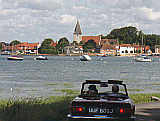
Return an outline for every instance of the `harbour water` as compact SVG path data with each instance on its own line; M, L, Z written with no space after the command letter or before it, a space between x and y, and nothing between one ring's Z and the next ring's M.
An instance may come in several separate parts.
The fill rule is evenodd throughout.
M24 56L24 61L10 61L5 58L9 56L0 55L0 99L3 99L15 97L39 97L43 96L43 97L59 95L66 95L66 93L61 91L63 89L80 90L81 86L81 83L88 79L98 79L103 81L107 81L109 79L116 79L123 80L127 85L127 89L132 89L128 94L139 93L160 93L160 64L159 57L152 57L155 62L134 62L133 57L97 57L99 56L92 57L92 61L86 62L78 61L79 57L77 56L47 56L48 60L39 60L34 60L35 56Z

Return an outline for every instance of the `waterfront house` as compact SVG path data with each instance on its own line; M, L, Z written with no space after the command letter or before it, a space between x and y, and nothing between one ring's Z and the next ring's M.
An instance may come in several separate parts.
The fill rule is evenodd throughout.
M22 53L27 54L36 54L37 52L37 45L39 49L40 45L40 43L34 43L22 42L21 44L17 44L18 48L19 46L22 51Z
M64 53L69 54L78 54L83 53L83 47L81 46L76 46L75 44L71 44L65 47L64 48Z
M19 53L24 54L36 54L37 52L37 45L39 49L40 45L40 43L34 43L22 42L22 43L12 46L5 46L4 44L2 50L7 50L11 52L12 52L12 50L13 48L13 52L16 54L21 54Z
M120 56L134 56L134 48L135 47L131 46L131 44L121 44L120 47Z
M108 42L106 42L102 47L100 50L100 54L109 55L111 55L115 56L116 54L116 50L113 45Z

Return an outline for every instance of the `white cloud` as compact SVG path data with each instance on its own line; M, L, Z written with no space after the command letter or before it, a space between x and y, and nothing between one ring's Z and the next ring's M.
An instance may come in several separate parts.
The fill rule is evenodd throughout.
M77 19L75 16L67 15L61 15L62 19L61 22L62 24L71 23L75 22Z
M160 19L160 2L156 0L99 0L101 1L93 0L79 0L81 1L73 0L6 0L4 1L0 0L1 5L0 6L0 35L3 41L9 41L15 38L19 39L18 38L22 41L34 41L34 38L41 40L45 39L46 37L50 37L58 41L61 37L66 36L72 43L72 37L76 22L78 18L80 21L80 25L82 30L82 34L87 35L96 35L100 33L107 35L112 30L116 28L128 26L134 26L141 30L148 32L159 33L159 29L160 25L158 22Z
M147 14L148 19L152 20L156 20L156 19L160 18L160 12L154 12L153 9L149 9L149 8L144 7L140 9L145 13L146 16Z

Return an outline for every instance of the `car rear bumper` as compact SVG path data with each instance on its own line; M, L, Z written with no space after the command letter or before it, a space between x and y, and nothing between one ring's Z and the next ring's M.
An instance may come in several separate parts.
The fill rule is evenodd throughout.
M136 117L135 116L127 117L108 117L105 115L101 115L87 116L73 116L70 114L67 115L68 118L77 119L135 119Z

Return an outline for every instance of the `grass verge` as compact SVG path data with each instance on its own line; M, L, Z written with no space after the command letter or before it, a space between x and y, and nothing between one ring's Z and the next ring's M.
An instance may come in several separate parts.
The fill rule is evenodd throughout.
M31 98L21 99L21 102L19 99L15 99L5 100L7 101L1 100L0 103L1 104L0 111L0 121L41 121L68 121L68 118L67 120L66 116L69 112L69 107L70 103L75 96L76 95L71 95L73 96L58 96L60 97L52 96L50 97L45 99L35 98ZM134 102L137 103L151 102L151 98L149 97L153 96L160 97L160 93L154 93L152 94L131 94L129 95ZM65 89L64 91L66 91Z

